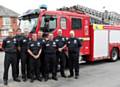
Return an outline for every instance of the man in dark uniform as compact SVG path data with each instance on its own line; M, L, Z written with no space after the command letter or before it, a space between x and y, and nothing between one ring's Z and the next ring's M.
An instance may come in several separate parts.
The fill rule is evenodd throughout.
M44 51L45 53L45 60L44 58L45 64L45 80L46 82L49 78L49 74L50 68L51 68L52 75L52 79L57 80L58 80L56 74L57 76L56 67L56 53L57 49L55 48L57 48L57 44L56 43L53 39L53 34L49 34L48 39L45 43ZM50 66L51 66L51 67L50 67Z
M44 47L43 49L45 42L45 40L41 37L43 36L43 32L39 31L38 34L38 40L42 45L42 51L40 57L40 61L41 65L40 69L40 73L42 73L42 77L46 76L44 74L44 67L45 69L44 64L44 55L45 57L44 52Z
M30 71L31 75L30 78L31 78L30 82L33 82L34 80L34 76L36 76L37 80L41 81L40 74L40 57L42 49L41 41L40 43L37 39L37 34L33 33L35 34L32 34L32 40L29 42L28 47L28 52L30 55L30 61L29 59L30 63Z
M78 79L79 73L79 52L81 45L81 43L79 39L75 38L75 34L74 31L70 31L70 37L67 42L68 51L69 59L69 63L70 75L67 77L73 77L74 76L74 72L73 69L75 69L75 79Z
M28 36L28 32L26 31L24 34L24 35L20 41L20 46L21 60L21 67L22 77L23 81L26 81L27 79L27 73L30 73L28 72L27 71L28 64L27 63L28 57L27 52L28 54L27 49L27 48L29 40Z
M21 55L20 57L21 52L20 54L20 48L18 48L17 53L17 63L16 68L17 72L15 73L17 73L17 77L19 77L19 63ZM20 45L20 41L22 38L21 29L19 29L18 28L17 33L15 37L18 42L19 46Z
M55 39L56 42L58 47L57 54L57 59L58 65L60 60L60 68L61 76L65 78L66 78L65 72L64 71L66 64L66 59L65 50L64 50L66 46L66 38L62 36L62 31L60 28L58 31L58 35Z
M18 43L14 37L13 38L13 33L11 29L9 32L9 36L5 39L3 41L2 47L5 52L4 67L4 76L3 74L4 85L7 85L8 83L8 74L10 63L12 66L12 76L14 81L20 82L21 81L17 78L16 74L16 70L17 58L16 52L17 54Z

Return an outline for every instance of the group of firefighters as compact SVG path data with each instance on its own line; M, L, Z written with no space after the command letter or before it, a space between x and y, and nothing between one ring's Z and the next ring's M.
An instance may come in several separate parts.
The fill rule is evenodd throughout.
M52 33L48 34L47 38L43 38L43 32L39 31L37 34L33 32L31 38L29 38L28 32L24 32L24 35L21 34L21 30L19 28L16 35L15 36L11 30L9 32L9 36L3 40L3 42L2 46L4 51L5 51L4 65L4 72L3 77L4 85L7 85L8 83L8 74L10 64L12 67L12 76L14 81L19 82L20 82L19 75L19 63L21 59L21 66L22 80L25 81L29 78L30 80L30 82L34 82L35 79L39 80L37 81L42 81L43 77L46 82L49 78L50 78L49 74L52 73L52 77L51 78L54 80L58 80L57 76L58 66L59 64L60 66L60 72L61 76L65 78L68 77L68 78L76 76L75 77L75 79L78 79L79 73L79 52L81 45L81 41L75 37L75 35L74 31L70 31L70 38L67 38L62 35L62 30L60 29L58 30L57 37L54 37L54 35ZM69 76L66 76L65 70L66 64L66 49L67 51L68 56L67 60L69 66L70 74Z

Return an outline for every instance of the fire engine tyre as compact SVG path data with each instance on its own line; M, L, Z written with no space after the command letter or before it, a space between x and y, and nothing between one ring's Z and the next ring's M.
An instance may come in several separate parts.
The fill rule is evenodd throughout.
M117 60L119 56L119 52L117 48L113 48L112 50L111 57L111 61L113 61L113 62L117 61Z

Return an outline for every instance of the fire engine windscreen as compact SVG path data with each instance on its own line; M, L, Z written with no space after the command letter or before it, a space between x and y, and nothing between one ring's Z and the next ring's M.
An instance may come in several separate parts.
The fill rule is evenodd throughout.
M22 32L27 31L33 33L31 32L35 32L37 24L38 18L33 18L29 19L21 20L20 27L22 30Z
M57 25L57 16L53 15L43 15L42 18L40 29L41 31L46 32L51 32L55 30Z

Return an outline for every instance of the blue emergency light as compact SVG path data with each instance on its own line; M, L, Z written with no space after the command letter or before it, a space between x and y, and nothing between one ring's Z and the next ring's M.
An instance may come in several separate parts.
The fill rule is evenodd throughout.
M47 10L47 5L43 4L40 6L40 9L44 9Z

